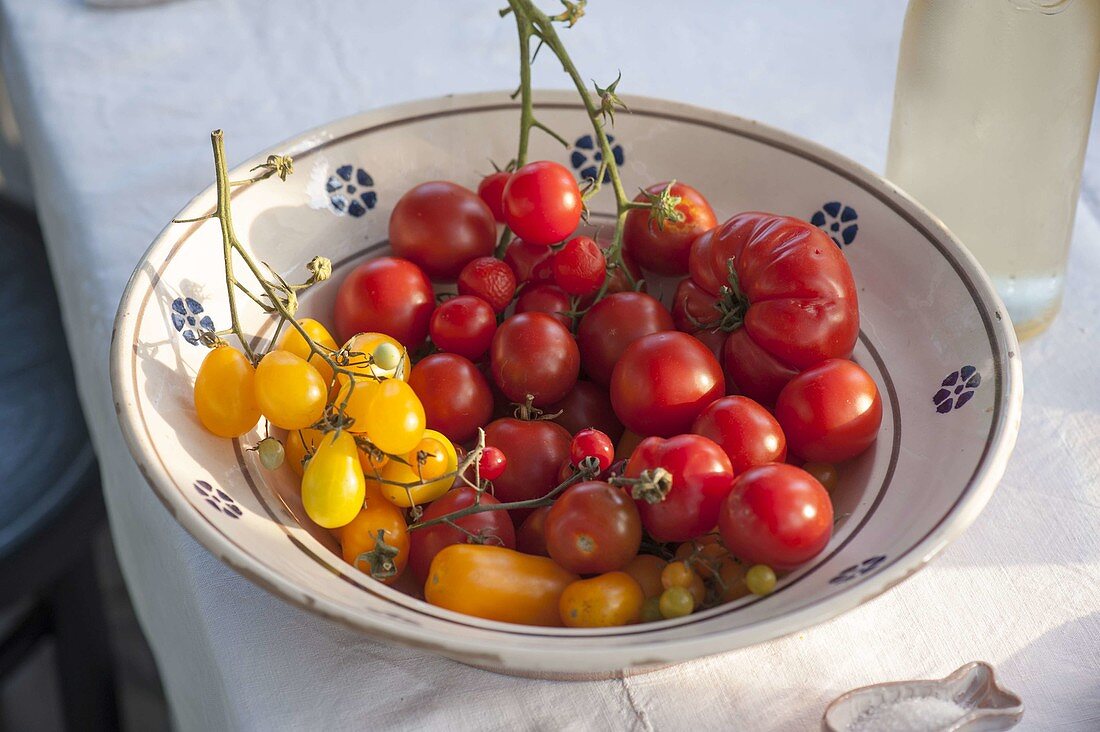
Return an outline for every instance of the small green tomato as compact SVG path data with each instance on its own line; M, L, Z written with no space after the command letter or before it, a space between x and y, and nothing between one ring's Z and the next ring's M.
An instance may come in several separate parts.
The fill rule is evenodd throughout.
M278 439L269 436L263 439L256 447L261 464L268 470L276 470L283 464L285 455L284 447Z
M388 342L383 342L378 344L371 354L374 362L379 368L385 371L394 371L400 365L403 354L399 348Z
M759 596L763 596L771 593L775 588L777 581L776 573L768 565L758 564L750 567L745 576L745 582L750 592Z
M682 617L690 614L694 609L694 600L689 590L683 587L675 586L667 588L659 597L659 610L661 615L667 619Z

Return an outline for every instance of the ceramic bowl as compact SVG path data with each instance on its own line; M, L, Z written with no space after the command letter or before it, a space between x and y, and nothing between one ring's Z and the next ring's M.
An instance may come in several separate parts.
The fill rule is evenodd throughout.
M827 149L748 120L671 102L636 97L615 123L613 147L628 189L672 178L688 181L706 194L721 218L752 208L795 215L822 227L848 257L859 288L862 331L854 357L875 377L884 400L884 419L877 445L845 467L833 500L839 523L825 552L781 581L776 592L660 623L599 630L548 629L489 622L443 610L372 580L338 558L332 538L305 519L291 470L265 472L247 447L258 442L258 432L230 442L205 433L196 419L190 392L206 348L196 344L197 328L229 325L217 221L168 225L139 262L120 304L112 350L112 379L121 425L136 461L168 511L208 549L243 575L287 600L376 637L424 649L465 662L510 673L574 677L634 672L765 641L822 622L873 598L919 570L974 520L996 487L1016 438L1022 394L1019 354L1010 322L983 271L938 220L882 178ZM284 183L275 178L233 192L233 210L238 233L258 256L293 281L303 279L303 264L319 253L332 259L334 278L304 297L301 312L331 323L331 305L339 281L362 260L386 253L388 214L403 191L422 181L447 178L474 188L491 161L513 157L519 110L506 93L455 96L372 111L306 132L243 163L230 177L241 178L271 152L293 154L295 173ZM558 160L581 175L594 175L598 160L582 106L570 93L541 93L536 100L540 119L575 142L569 150L535 131L531 157ZM259 341L271 336L273 322L246 302L241 311L244 328ZM192 219L214 211L215 192L209 187L175 217ZM607 222L614 203L606 189L592 203L594 223ZM653 282L667 298L670 282Z

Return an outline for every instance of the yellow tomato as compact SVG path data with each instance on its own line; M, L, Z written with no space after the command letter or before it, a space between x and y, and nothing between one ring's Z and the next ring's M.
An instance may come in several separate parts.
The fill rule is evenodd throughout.
M317 369L326 385L332 384L333 371L326 361L316 354L312 353L306 341L297 329L288 326L278 342L277 349L290 352L305 360ZM307 318L297 321L302 328L316 344L332 351L337 350L338 346L330 333L320 322Z
M389 461L389 457L376 448L371 450L365 450L361 448L358 450L360 463L365 475L368 479L379 474L379 472Z
M609 627L625 625L639 621L645 596L638 582L626 572L614 571L588 579L575 581L566 587L559 600L559 610L562 622L569 627Z
M208 353L200 366L194 387L194 402L199 420L208 431L221 437L234 438L246 433L255 426L260 416L260 408L257 402L255 390L256 371L243 353L226 345L221 345Z
M366 378L344 379L332 403L336 408L342 410L345 415L353 420L347 429L355 433L365 433L367 424L370 405L377 394L380 382Z
M383 452L392 455L401 455L414 449L424 435L426 420L423 406L413 390L406 382L395 379L387 379L377 383L362 420L358 421L355 426L359 433L365 433L370 441ZM354 391L360 390L358 384Z
M453 484L458 462L456 450L447 437L434 430L426 430L422 439L414 449L401 456L401 460L391 459L379 470L379 475L383 480L406 484L424 482L420 485L406 487L379 482L382 493L387 500L400 507L407 507L429 503L446 493Z
M364 507L351 522L336 531L344 560L366 573L388 584L398 579L407 564L410 546L410 540L403 511L384 499L377 489L368 485ZM383 542L397 552L392 555L376 552L369 557L361 558L364 553L376 551L378 531L383 531Z
M389 336L379 333L360 333L348 340L344 347L350 354L350 362L345 368L351 371L371 375L377 378L395 378L407 382L411 367L406 349L396 340ZM347 381L348 376L340 374L340 383Z
M310 428L300 430L294 430L288 431L285 441L285 459L292 469L298 476L302 476L304 472L304 466L303 461L315 451L323 436L323 432Z
M303 359L287 351L276 350L264 355L256 369L255 384L256 399L262 413L272 425L289 430L303 429L316 423L323 415L327 400L327 388L319 372Z
M326 434L305 468L301 486L303 504L308 517L321 527L330 529L346 525L354 519L362 509L366 490L365 481L358 457L356 444L351 434L345 431Z

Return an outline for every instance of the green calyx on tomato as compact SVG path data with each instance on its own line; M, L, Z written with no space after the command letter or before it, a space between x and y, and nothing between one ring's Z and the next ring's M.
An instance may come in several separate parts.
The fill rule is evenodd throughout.
M398 571L395 559L400 550L384 541L385 531L378 528L374 548L359 555L356 559L355 565L360 567L362 562L368 567L371 577L378 580L384 580L397 575Z
M631 490L631 496L636 500L642 500L651 505L665 500L673 486L673 475L662 466L651 469L642 470L637 478L616 477L608 481L617 486L629 486Z

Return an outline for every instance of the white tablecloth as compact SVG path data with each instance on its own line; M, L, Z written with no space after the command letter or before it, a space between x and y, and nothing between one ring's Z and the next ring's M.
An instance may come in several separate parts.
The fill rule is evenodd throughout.
M142 250L182 203L212 180L208 131L226 127L234 162L301 130L366 108L450 92L511 88L516 78L514 25L496 17L496 2L457 1L189 0L141 10L94 10L74 0L2 0L4 68L26 142L82 397L101 463L114 537L132 595L158 660L180 729L372 728L525 729L814 729L828 700L852 687L878 681L943 675L973 658L991 661L1028 706L1023 729L1100 729L1100 288L1100 147L1094 139L1078 219L1064 311L1048 333L1023 347L1027 391L1019 443L1001 487L975 525L928 568L892 592L840 618L783 640L626 680L591 683L535 682L499 676L373 641L282 603L224 566L194 542L167 514L137 472L119 433L108 383L107 355L113 316L124 284ZM621 67L623 90L701 104L759 119L827 144L875 169L883 168L903 2L874 0L847 3L688 1L658 4L624 0L594 0L581 24L565 34L585 76L610 81ZM548 56L537 65L536 84L563 87L563 79Z

